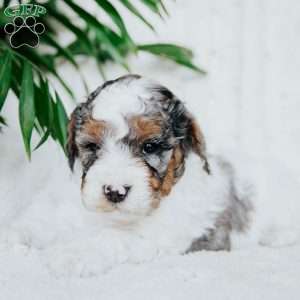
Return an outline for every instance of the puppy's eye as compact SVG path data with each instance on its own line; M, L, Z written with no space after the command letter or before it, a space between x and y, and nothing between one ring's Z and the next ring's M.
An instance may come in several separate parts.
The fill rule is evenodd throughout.
M148 154L152 154L158 151L160 146L158 143L148 142L147 142L143 144L143 148L142 149L143 153Z
M96 143L90 142L87 143L83 145L85 146L83 146L84 148L85 149L92 152L95 152L100 149L100 145Z

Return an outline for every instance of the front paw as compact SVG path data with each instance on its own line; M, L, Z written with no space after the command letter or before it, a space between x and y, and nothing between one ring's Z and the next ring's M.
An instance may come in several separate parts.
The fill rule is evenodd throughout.
M47 249L43 254L43 258L50 273L56 277L93 277L108 272L115 265L126 261L127 259L126 249L118 240L113 238L107 239L105 235L100 235L100 236L85 238L85 240L79 239L66 245L60 245Z
M51 249L48 249L44 256L46 266L51 274L56 277L77 277L84 278L97 276L101 274L106 272L110 265L107 259L97 251L97 249L92 249L87 247L83 247L77 244L65 246L57 246Z

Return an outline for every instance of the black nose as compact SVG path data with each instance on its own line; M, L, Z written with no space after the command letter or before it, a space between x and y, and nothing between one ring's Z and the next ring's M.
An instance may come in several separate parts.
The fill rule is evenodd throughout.
M104 185L103 188L103 192L107 200L113 203L118 203L124 201L128 193L131 188L131 186L125 185L118 189L119 188L114 188L113 186L109 185Z

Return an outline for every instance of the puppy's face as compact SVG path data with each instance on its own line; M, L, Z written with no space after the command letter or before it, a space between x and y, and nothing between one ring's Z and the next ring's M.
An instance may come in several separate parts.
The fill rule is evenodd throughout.
M83 173L81 186L83 202L88 209L103 212L116 212L124 216L143 216L159 206L161 199L169 194L173 186L180 178L184 171L184 162L190 150L196 152L202 161L204 170L209 173L208 164L206 160L204 139L199 128L182 103L167 89L152 82L135 75L129 75L106 83L89 96L87 102L79 105L72 114L69 126L68 153L70 164L72 168L76 157L80 159Z

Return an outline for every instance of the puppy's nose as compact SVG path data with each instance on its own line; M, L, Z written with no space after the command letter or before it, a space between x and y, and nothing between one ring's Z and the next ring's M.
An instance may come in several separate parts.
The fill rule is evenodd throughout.
M131 186L126 185L118 187L114 187L111 185L104 185L103 188L103 192L107 200L113 203L118 203L124 201L129 192L131 188Z

